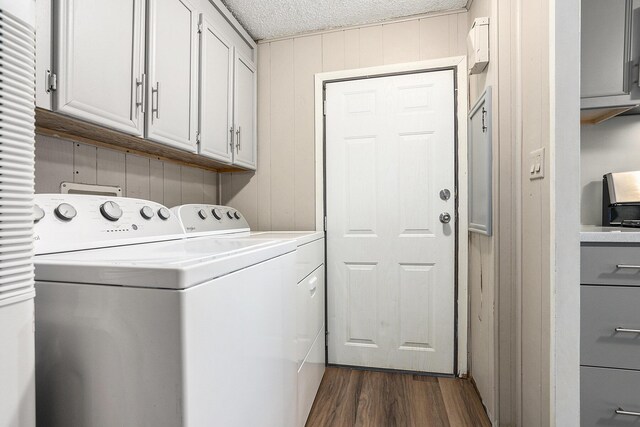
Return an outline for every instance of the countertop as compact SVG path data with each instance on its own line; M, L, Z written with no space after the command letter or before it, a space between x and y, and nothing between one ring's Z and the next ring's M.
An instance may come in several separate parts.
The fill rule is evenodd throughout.
M583 225L581 229L581 243L640 243L640 228L609 227L595 226L585 226Z

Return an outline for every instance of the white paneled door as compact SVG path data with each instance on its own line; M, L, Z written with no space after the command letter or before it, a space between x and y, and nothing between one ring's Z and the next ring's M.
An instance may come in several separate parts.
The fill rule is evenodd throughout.
M454 369L456 207L455 202L455 128L454 73L449 70L330 83L326 85L326 192L328 291L328 362L334 364L452 374Z

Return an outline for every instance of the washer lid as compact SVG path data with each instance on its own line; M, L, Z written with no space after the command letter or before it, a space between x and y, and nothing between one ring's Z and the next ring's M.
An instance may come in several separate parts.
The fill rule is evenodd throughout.
M324 232L320 231L266 231L262 232L251 232L251 238L274 239L295 239L298 246L304 245L320 239L324 237Z
M34 259L37 281L49 281L73 283L111 285L172 289L185 289L233 272L294 251L296 247L295 242L290 240L255 239L238 239L202 237L196 238L107 248L37 256Z

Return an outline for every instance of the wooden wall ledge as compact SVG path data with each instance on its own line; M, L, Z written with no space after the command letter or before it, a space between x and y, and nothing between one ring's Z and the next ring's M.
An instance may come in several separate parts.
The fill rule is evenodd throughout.
M44 135L106 148L156 159L223 173L245 171L244 169L219 162L200 155L179 150L165 145L86 122L36 107L36 134Z

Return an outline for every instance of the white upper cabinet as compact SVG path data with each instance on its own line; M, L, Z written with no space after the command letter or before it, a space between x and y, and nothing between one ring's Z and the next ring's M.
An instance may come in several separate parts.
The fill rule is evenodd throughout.
M233 121L233 45L208 20L201 16L200 38L200 91L199 95L200 103L200 131L199 154L228 163L232 162L232 149L231 145Z
M142 85L144 70L144 0L58 0L56 13L57 21L54 46L55 52L56 93L53 105L53 110L131 134L142 136L144 127L142 99L144 95ZM39 82L43 76L38 76Z
M196 152L197 114L197 71L198 15L194 7L187 0L150 0L148 15L149 30L148 35L148 85L147 94L149 106L147 117L147 137L152 140L188 151Z
M37 68L36 83L38 107L147 139L143 143L153 154L159 150L157 143L210 158L215 167L237 166L229 169L256 169L256 44L219 0L38 0ZM172 150L161 150L171 156Z
M234 114L235 136L235 147L234 164L249 169L256 169L256 159L257 155L256 144L256 134L257 130L256 121L256 70L252 62L243 55L236 51L235 62Z

